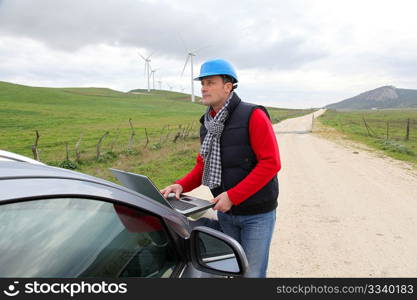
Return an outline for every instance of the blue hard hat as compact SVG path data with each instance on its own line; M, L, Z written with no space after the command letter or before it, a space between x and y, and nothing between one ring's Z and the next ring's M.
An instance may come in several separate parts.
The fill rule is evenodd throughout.
M232 65L227 61L223 59L216 59L212 60L209 60L202 64L200 69L200 73L198 77L194 78L194 80L201 80L201 78L209 76L220 75L227 75L231 77L236 81L234 82L238 82L238 79L235 71Z

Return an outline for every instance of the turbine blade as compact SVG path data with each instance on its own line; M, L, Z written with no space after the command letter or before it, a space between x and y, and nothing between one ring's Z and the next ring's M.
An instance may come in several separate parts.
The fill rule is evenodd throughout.
M186 67L188 63L189 59L190 56L188 54L183 68L183 69L181 73L181 77L182 77Z
M151 53L147 58L149 60L151 56L155 54L157 52L155 51Z
M143 58L142 59L146 61L146 58L139 52L138 51L139 55Z
M197 54L195 53L201 50L204 49L211 47L211 45L207 45L200 47L192 51L194 55L195 54Z

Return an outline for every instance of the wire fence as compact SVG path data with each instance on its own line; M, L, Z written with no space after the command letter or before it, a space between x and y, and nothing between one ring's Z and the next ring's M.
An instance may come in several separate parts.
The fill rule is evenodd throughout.
M93 136L89 135L87 140L83 132L76 141L63 142L50 144L46 143L42 143L42 132L36 130L34 134L34 142L31 147L34 160L54 163L51 158L59 156L63 158L60 164L61 167L76 168L76 164L88 161L98 161L107 159L109 157L114 157L121 153L132 153L147 150L157 150L171 144L179 143L186 140L195 139L199 137L199 123L195 121L177 125L164 125L158 128L135 128L131 119L129 119L130 128L129 130L117 128L111 130L103 131L101 135Z
M352 125L362 129L362 134L372 137L381 139L403 141L417 141L417 120L409 118L402 120L386 120L370 119L363 116L361 120L346 120L340 124L342 128L347 126L351 127Z

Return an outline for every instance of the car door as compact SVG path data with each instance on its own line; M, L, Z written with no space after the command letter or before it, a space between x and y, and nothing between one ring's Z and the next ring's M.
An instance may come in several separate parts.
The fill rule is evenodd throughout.
M170 277L176 274L183 264L177 246L168 231L166 225L160 217L144 210L129 205L82 197L60 197L52 198L10 202L0 205L0 277Z

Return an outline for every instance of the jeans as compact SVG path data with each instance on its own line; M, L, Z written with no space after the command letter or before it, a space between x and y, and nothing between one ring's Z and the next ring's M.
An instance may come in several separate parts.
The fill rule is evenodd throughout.
M272 211L265 213L250 215L234 215L218 212L218 219L224 233L232 237L240 243L246 254L249 264L249 268L246 277L253 277L262 278L266 277L269 255L270 246L276 220L276 209L272 210Z

